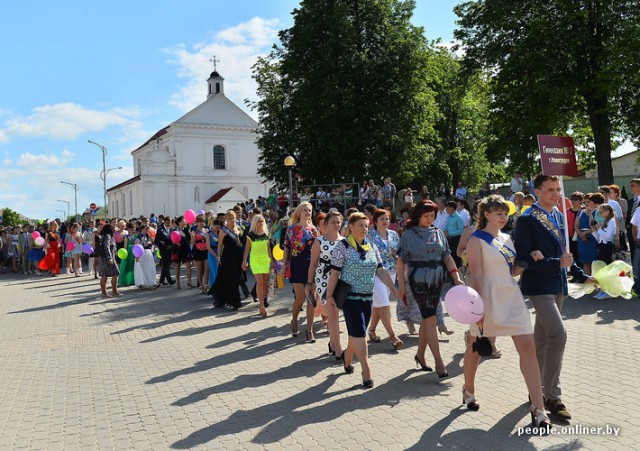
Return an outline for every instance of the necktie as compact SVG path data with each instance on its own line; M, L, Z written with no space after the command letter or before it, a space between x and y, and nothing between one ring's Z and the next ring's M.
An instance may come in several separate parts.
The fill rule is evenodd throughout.
M632 204L628 217L627 218L629 222L632 218L635 212L638 207L638 202L640 199L640 195L638 198L634 198Z

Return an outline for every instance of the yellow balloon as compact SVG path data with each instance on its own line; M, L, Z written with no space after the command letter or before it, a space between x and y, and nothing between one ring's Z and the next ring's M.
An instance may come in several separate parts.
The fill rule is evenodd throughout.
M506 203L509 207L509 210L508 215L510 216L516 213L516 207L514 203L510 201L506 201Z
M522 214L527 211L527 210L531 208L530 206L523 206L521 211L521 215Z
M279 243L273 248L272 253L274 259L278 260L282 260L284 256L284 252Z

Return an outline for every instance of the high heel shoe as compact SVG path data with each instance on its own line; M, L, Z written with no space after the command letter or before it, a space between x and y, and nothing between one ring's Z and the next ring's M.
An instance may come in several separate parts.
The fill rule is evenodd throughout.
M335 351L332 349L331 344L332 343L328 343L328 353L335 356Z
M449 376L447 371L445 369L445 372L441 373L437 372L439 378L445 378Z
M438 325L438 330L440 334L441 337L444 332L446 335L450 335L454 333L454 331L452 331L448 330L446 326L442 325Z
M390 341L394 349L397 351L403 348L404 344L402 340L401 340L395 336L390 338Z
M464 405L466 405L467 409L473 411L478 411L480 407L480 406L477 402L474 394L467 391L465 387L463 385L462 390L462 394L463 396L462 401Z
M306 333L306 342L309 343L315 343L316 341L313 335L313 332L307 330Z
M290 326L290 332L293 337L297 337L297 332L298 334L297 327L297 320L292 320Z
M374 387L374 383L372 379L367 379L369 380L363 380L363 386L366 388L372 388Z
M413 357L416 363L416 367L420 366L422 371L425 371L429 372L433 371L433 368L430 367L420 361L417 355Z
M538 409L532 404L530 408L530 412L532 421L532 428L540 428L534 433L542 435L549 435L552 424L546 413L544 409Z
M368 330L368 337L370 342L374 343L378 343L381 341L380 337L377 336L375 330L371 331L372 330Z
M267 311L263 306L259 306L259 313L262 318L266 318L268 315Z
M344 352L341 358L343 360L343 364L344 370L346 374L352 374L354 373L354 369L353 365L346 365L346 363L344 360Z

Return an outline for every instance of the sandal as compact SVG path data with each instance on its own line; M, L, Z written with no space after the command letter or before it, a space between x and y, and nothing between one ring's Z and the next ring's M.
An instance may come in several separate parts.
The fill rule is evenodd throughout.
M393 347L396 351L402 349L404 345L403 341L398 338L395 336L391 338L390 341Z
M308 330L306 332L306 342L309 343L315 343L316 341L313 335L313 332Z
M263 318L265 318L269 315L264 307L265 306L259 306L259 310L260 316Z
M369 341L375 343L380 343L381 341L380 337L377 336L375 330L371 331L372 330L368 330L368 333Z
M187 283L188 288L194 288L194 285L190 284L192 283Z
M297 329L297 319L296 321L295 319L291 321L290 328L290 332L293 337L297 337L298 330Z

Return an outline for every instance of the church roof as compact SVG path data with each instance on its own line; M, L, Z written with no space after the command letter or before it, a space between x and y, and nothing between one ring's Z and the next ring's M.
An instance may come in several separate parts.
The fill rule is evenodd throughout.
M232 188L230 187L231 188L227 188L221 189L217 192L204 203L206 204L214 203L216 202L226 195Z
M225 95L221 93L210 97L204 102L177 120L172 125L207 125L252 128L257 128L258 123L230 100Z
M137 150L145 146L151 142L152 141L166 134L169 127L170 126L167 126L157 132L143 144L136 149L134 150Z
M106 190L109 191L107 192L118 189L138 181L142 178L138 175L125 181Z

